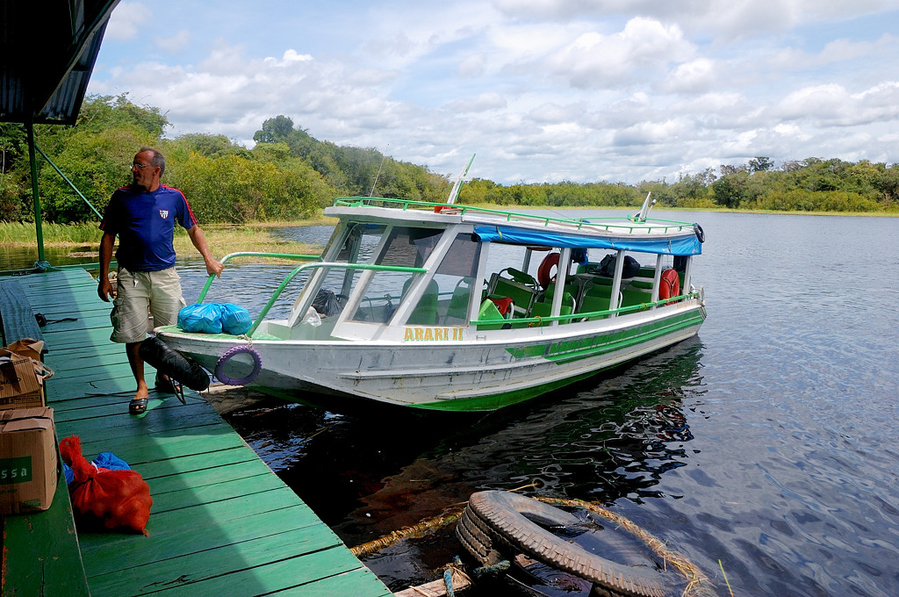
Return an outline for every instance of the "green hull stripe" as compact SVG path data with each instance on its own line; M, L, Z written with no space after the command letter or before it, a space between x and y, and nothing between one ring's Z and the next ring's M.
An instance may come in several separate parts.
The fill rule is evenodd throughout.
M696 311L610 335L588 338L595 344L585 348L582 341L569 341L536 347L539 353L546 351L552 353L545 358L559 364L566 363L604 354L650 341L702 323L705 319L701 311ZM446 400L419 405L409 405L419 409L458 412L489 411L519 403L562 387L591 377L621 364L615 363L556 381L513 391L481 397L452 400ZM520 349L520 354L528 353L529 349Z
M654 340L692 326L702 324L703 318L699 312L694 312L650 324L604 336L596 336L584 339L560 342L549 346L546 359L560 363L566 363L609 353Z

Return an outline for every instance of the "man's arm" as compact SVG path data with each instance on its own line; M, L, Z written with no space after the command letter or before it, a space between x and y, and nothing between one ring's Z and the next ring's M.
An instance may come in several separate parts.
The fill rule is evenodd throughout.
M201 255L205 262L208 276L213 274L219 277L224 267L222 263L213 258L204 235L198 225L193 225L188 231L191 242Z
M108 270L111 263L116 236L114 234L104 233L100 243L99 260L100 273L99 275L98 294L102 300L109 302L110 297L115 298L115 293L109 280Z

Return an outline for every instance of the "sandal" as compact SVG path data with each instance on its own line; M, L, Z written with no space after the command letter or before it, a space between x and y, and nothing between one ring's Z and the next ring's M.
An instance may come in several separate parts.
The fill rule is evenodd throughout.
M157 377L155 383L156 390L162 393L177 394L180 388L180 384L176 381L168 377Z
M144 398L138 399L132 399L129 404L129 413L132 415L138 415L143 414L146 412L148 401L148 399Z
M182 404L186 404L186 399L185 401L182 385L177 381L169 377L164 377L160 378L157 378L155 385L157 391L163 393L175 394L179 399Z

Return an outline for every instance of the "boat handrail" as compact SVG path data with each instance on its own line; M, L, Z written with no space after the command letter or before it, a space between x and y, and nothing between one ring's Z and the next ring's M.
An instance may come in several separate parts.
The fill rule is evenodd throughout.
M286 287L297 275L304 271L319 268L352 269L411 273L425 273L429 270L420 267L396 266L373 264L338 262L318 262L299 265L289 273L275 290L273 294L254 321L247 335L251 337Z
M523 221L533 221L542 222L545 227L553 224L573 227L577 230L588 229L632 234L636 231L644 231L648 234L659 233L679 232L688 230L693 231L695 224L681 221L657 219L648 219L637 224L625 217L621 219L631 223L625 224L595 223L584 219L558 218L471 206L394 198L358 197L343 197L335 199L333 206L354 207L375 206L375 203L398 204L403 211L411 209L431 209L444 208L453 212L464 214L470 212L501 216L506 222Z
M224 264L233 258L250 256L253 257L261 257L285 259L306 260L321 260L321 255L290 254L267 252L235 252L229 254L222 258L221 263ZM206 282L197 299L196 303L202 303L211 286L212 282L216 278L215 274L210 274Z
M491 325L511 323L518 324L539 325L545 322L557 321L561 323L569 323L573 321L586 319L597 316L603 316L623 314L647 310L653 307L660 306L693 298L697 298L701 295L699 291L694 291L689 293L653 302L648 302L614 309L588 312L582 312L556 316L539 316L508 319L479 319L471 320L470 324L474 326L483 325Z

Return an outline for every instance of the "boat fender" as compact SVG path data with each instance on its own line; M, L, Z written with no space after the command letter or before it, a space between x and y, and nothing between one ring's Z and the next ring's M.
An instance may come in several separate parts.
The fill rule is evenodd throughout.
M659 291L659 299L662 300L669 299L680 295L680 283L677 271L673 269L667 269L662 272Z
M704 243L705 239L704 232L702 228L698 223L694 223L694 231L696 236L700 243Z
M143 361L148 363L162 373L196 391L202 391L208 389L210 381L208 373L195 361L174 350L155 335L143 341L139 348L139 355Z
M538 269L538 280L541 286L544 290L547 289L555 277L551 275L551 271L554 266L558 271L558 266L560 258L560 254L557 252L551 252L542 261Z
M641 568L611 561L553 534L540 525L566 527L580 524L580 520L570 513L526 496L504 491L481 491L473 494L456 530L456 535L467 549L476 551L471 554L484 565L495 564L501 556L497 548L507 545L533 558L609 589L631 596L648 597L663 597L665 593L659 576Z
M251 346L247 345L241 345L233 347L225 352L218 360L214 371L215 377L224 383L230 385L245 385L255 380L261 372L262 366L262 362L260 354ZM241 378L231 378L224 373L225 366L234 356L245 353L249 354L253 361L253 369L249 374Z

